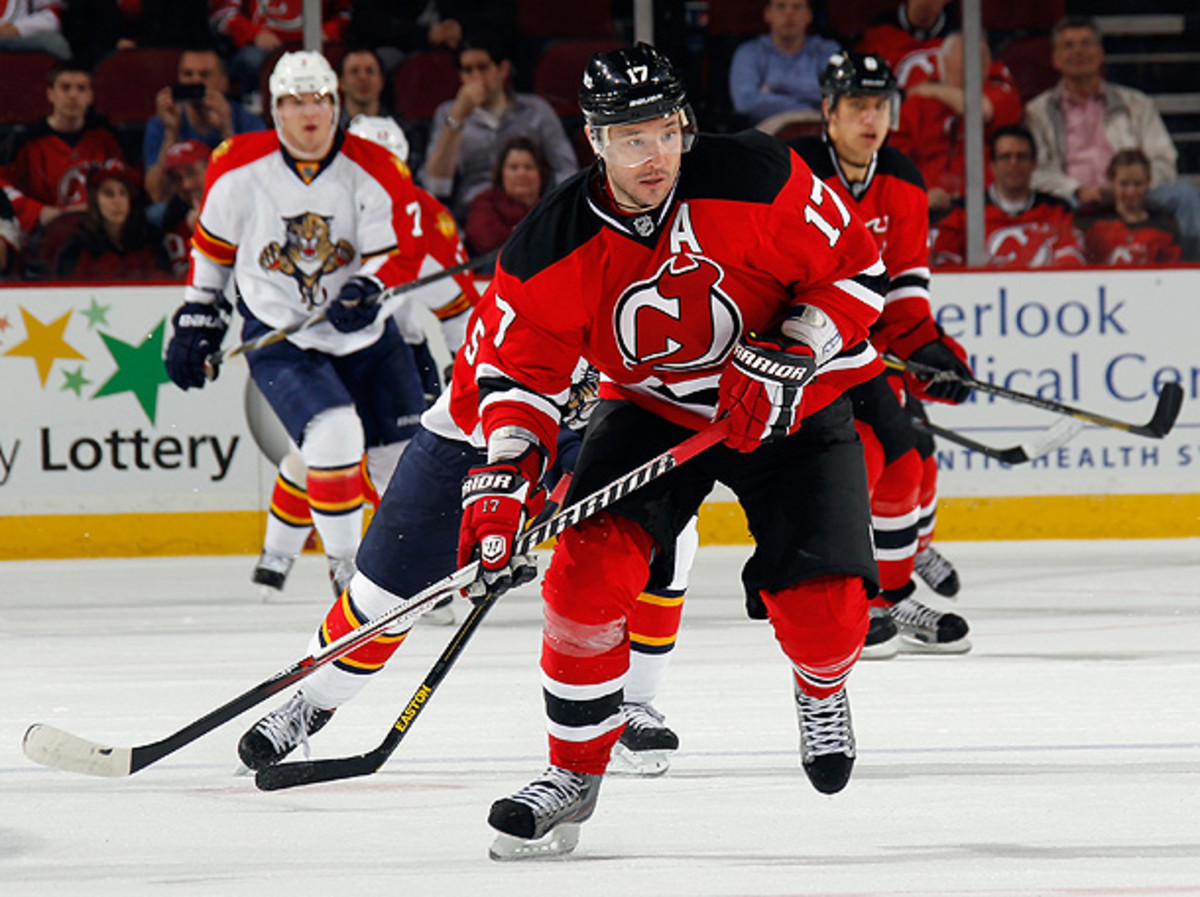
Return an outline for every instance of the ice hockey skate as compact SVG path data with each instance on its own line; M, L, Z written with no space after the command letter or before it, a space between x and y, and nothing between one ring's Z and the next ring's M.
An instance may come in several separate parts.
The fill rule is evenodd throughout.
M815 698L807 695L796 686L795 693L800 731L800 750L802 767L815 789L824 794L833 794L842 790L849 780L855 759L855 743L848 699L844 687L827 698Z
M967 637L969 630L966 620L957 614L940 612L909 595L894 604L888 609L900 633L900 650L909 653L961 654L971 650L971 642Z
M510 796L493 802L488 819L489 824L499 832L489 850L489 856L496 861L555 857L570 853L578 844L580 825L593 814L603 776L578 773L551 765L540 777Z
M914 563L914 571L935 593L951 599L956 596L960 589L959 577L952 563L931 546L917 553Z
M627 722L624 730L613 750L607 770L607 774L644 776L648 777L662 775L670 768L670 755L678 748L678 736L664 723L664 716L649 703L626 703L621 706Z
M242 762L248 769L256 771L279 762L298 746L303 744L307 753L308 746L307 739L321 729L331 718L333 711L320 709L306 700L302 692L297 692L288 702L261 719L242 736L238 744L238 753Z
M867 660L879 660L893 658L900 650L900 633L888 609L880 607L870 606L869 611L869 626L861 658Z
M339 597L348 588L356 571L355 558L346 558L328 557L329 573L331 583L335 597Z
M295 562L296 557L279 554L264 550L257 562L251 577L252 582L262 586L264 597L269 597L271 593L282 591L291 569Z

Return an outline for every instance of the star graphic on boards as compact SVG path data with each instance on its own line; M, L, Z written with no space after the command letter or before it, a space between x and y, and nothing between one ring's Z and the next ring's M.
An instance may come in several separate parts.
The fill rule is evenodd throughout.
M96 398L132 391L151 423L155 423L158 387L169 380L163 361L163 349L165 326L165 317L139 346L134 346L102 332L101 337L117 365L117 369L92 397Z
M36 363L41 384L45 387L53 362L58 359L70 359L87 360L86 356L82 354L67 343L63 337L72 311L67 312L59 318L49 324L44 324L22 306L20 308L27 335L24 340L5 352L4 356L19 356L32 358Z
M93 329L101 325L108 325L107 314L111 309L112 305L100 305L93 295L90 299L90 305L86 310L81 310L81 314L88 319L89 325L89 329Z
M0 317L0 333L4 332L11 327L11 323L6 315Z
M82 388L93 382L84 376L82 366L73 372L64 370L63 373L66 381L59 391L64 391L71 390L78 396L82 398Z

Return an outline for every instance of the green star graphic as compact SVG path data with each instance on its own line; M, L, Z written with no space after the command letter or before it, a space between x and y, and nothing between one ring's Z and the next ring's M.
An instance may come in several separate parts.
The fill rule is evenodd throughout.
M93 329L101 324L108 325L107 314L111 308L111 305L100 305L94 297L91 297L91 303L88 309L82 311L83 316L87 318L89 323L89 329Z
M169 381L163 361L163 347L165 328L165 317L139 347L132 346L104 333L100 335L118 367L117 371L102 385L92 398L132 391L153 425L155 421L158 386Z
M60 391L72 390L77 396L82 397L82 387L92 382L84 376L82 366L73 372L63 370L66 381Z

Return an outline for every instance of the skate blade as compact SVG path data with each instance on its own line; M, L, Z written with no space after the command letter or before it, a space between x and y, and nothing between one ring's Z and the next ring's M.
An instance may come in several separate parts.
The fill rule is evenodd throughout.
M670 758L673 751L665 750L632 751L619 742L614 747L605 774L646 777L662 776L670 767Z
M949 643L929 643L907 636L900 636L900 649L903 653L912 654L947 655L955 655L968 653L973 647L969 639L965 637Z
M545 835L538 839L529 840L502 833L498 834L489 849L489 857L493 860L501 862L532 859L548 859L563 856L572 852L578 844L580 823L564 823L557 826Z
M886 660L895 657L900 651L901 636L897 635L885 641L864 647L860 655L861 660Z

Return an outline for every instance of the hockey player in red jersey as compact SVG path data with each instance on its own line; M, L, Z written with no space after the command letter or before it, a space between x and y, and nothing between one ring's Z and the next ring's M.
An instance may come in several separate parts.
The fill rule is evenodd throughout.
M792 144L813 170L861 216L877 242L890 279L883 312L871 332L876 349L960 375L971 376L964 349L932 319L929 290L927 199L921 174L903 153L885 144L898 106L898 84L885 60L877 54L844 53L833 56L821 77L826 133ZM873 527L882 594L872 602L871 622L863 657L889 657L899 648L921 652L960 653L970 648L967 623L957 614L939 612L914 598L913 566L919 551L930 552L936 507L937 468L932 437L913 428L910 415L922 416L918 397L954 403L963 401L970 391L953 383L926 383L896 374L882 374L851 390L858 432L865 448L871 494Z
M511 551L534 486L553 456L559 410L580 355L602 371L601 400L585 435L571 493L584 496L725 414L731 427L724 443L561 535L543 584L545 622L541 667L549 730L549 767L533 783L494 803L488 821L499 832L491 854L500 859L569 851L594 807L613 744L624 726L621 692L629 661L628 618L640 589L669 575L675 538L717 480L731 487L745 510L757 547L742 576L761 596L790 669L799 721L801 766L816 789L833 794L847 785L856 753L844 683L861 651L868 624L867 600L877 589L863 458L845 391L882 370L867 336L883 305L884 269L871 235L846 204L781 143L759 133L698 138L682 84L666 58L644 44L592 57L579 96L597 162L556 189L519 225L501 255L490 291L502 318L494 337L477 343L481 425L489 458L464 481L459 563L478 554L484 578L500 584L521 571Z
M412 353L391 321L377 320L378 303L363 301L386 288L416 278L420 259L406 208L417 200L408 169L383 148L338 130L337 77L319 53L303 51L282 56L268 81L276 130L235 136L216 149L207 168L205 194L196 227L184 303L173 318L174 332L167 351L166 372L181 389L204 387L210 357L220 346L228 325L226 290L232 280L246 341L278 328L300 324L322 309L328 320L247 355L251 376L297 446L307 467L307 490L315 524L327 553L334 589L340 593L354 572L354 558L362 533L364 489L360 463L366 447L395 444L411 438L425 404Z

